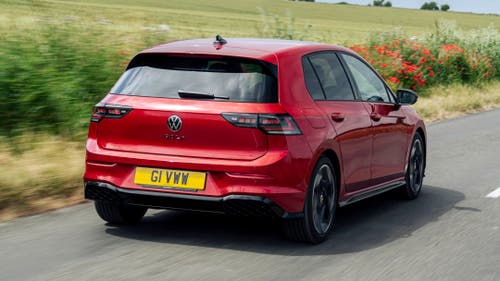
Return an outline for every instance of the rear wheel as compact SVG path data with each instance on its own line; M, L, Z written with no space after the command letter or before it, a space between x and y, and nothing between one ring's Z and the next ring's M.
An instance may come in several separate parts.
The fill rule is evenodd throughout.
M118 204L105 201L95 201L95 207L96 211L101 219L113 224L120 225L126 225L135 224L139 222L147 211L147 208L145 207L136 206L124 204Z
M284 224L284 229L287 237L293 240L314 243L319 243L324 241L332 230L337 206L337 195L336 176L331 161L325 157L321 157L318 161L313 171L307 193L304 209L304 217L296 219L285 219Z
M414 137L409 155L405 180L406 180L406 183L401 189L403 196L407 199L413 199L417 198L420 192L423 185L425 151L422 137L417 133Z

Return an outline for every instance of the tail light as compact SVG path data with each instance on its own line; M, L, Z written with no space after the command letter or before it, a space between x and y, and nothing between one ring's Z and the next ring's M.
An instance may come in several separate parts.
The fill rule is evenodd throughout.
M91 122L99 122L101 119L106 118L120 118L124 116L129 113L132 109L131 107L120 105L106 104L98 103L94 108L91 118Z
M292 117L287 114L249 114L227 113L222 113L223 118L235 126L240 127L254 128L258 128L268 134L279 135L300 135L301 131L295 122Z

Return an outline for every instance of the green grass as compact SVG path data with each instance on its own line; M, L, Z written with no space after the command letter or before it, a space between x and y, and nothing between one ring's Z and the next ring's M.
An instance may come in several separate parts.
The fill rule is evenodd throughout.
M306 39L325 41L332 43L357 43L365 41L373 30L388 30L399 26L410 36L419 36L432 29L437 20L445 20L456 21L462 29L467 30L489 26L500 28L500 16L474 14L373 7L300 2L276 0L221 0L217 1L201 0L165 1L157 0L135 1L127 0L119 1L115 0L63 1L17 1L7 0L0 4L0 25L12 32L16 32L16 28L34 27L44 21L57 22L75 21L90 27L100 26L106 32L113 35L107 39L122 41L124 35L134 39L138 33L145 32L144 27L157 27L162 24L170 26L170 37L175 38L212 37L217 33L233 37L238 36L253 37L261 35L264 24L261 18L261 10L285 18L290 14L295 18L297 30L302 30L307 26L312 26Z

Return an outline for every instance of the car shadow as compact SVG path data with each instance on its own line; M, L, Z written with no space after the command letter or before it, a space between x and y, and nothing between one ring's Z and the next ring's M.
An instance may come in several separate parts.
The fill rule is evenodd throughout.
M162 211L147 215L139 225L124 227L117 227L107 224L105 230L108 234L130 239L161 243L176 244L263 253L277 255L297 256L308 255L326 255L356 252L378 247L395 240L410 237L417 230L427 224L438 220L440 216L451 210L458 211L468 211L456 208L456 204L466 198L462 193L444 188L429 186L425 185L419 198L411 201L402 200L393 192L386 193L339 209L334 229L328 240L319 245L313 245L288 241L282 233L280 220L231 217L215 214L169 211Z

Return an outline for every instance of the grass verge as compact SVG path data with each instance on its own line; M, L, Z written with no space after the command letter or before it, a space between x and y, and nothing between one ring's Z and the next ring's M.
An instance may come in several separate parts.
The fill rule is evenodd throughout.
M492 82L478 86L455 84L447 86L436 86L431 88L426 91L426 96L420 98L414 107L424 119L428 123L434 121L451 118L463 115L495 108L500 106L500 81L492 81Z
M84 148L83 143L65 140L60 138L35 135L28 136L24 135L12 141L0 141L0 222L20 216L37 213L75 204L83 201L82 177L84 165ZM415 107L428 124L433 121L456 117L469 113L500 107L500 82L496 81L479 87L462 85L440 86L431 88L424 96L420 98Z
M41 212L77 203L83 201L82 182L82 176L84 165L84 147L81 143L67 141L59 138L36 135L24 136L8 142L0 142L0 222L19 216Z

